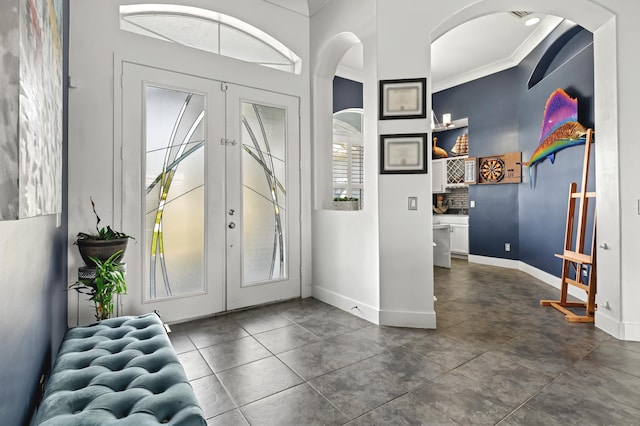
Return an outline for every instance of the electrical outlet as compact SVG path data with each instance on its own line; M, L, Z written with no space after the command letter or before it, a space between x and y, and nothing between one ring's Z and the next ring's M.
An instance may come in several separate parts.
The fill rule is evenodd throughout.
M470 205L470 208L475 208L475 200L471 200L469 201ZM640 210L640 207L639 208Z
M582 268L582 274L584 278L588 277L588 269L585 267Z
M504 248L505 252L510 252L511 248L511 247L510 243L505 243Z

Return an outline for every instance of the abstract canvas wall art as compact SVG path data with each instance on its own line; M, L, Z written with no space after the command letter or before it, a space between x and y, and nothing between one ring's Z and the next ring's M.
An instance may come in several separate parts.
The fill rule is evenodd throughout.
M19 217L23 218L57 213L61 212L62 180L62 65L63 58L62 33L62 0L20 0L20 91L19 142Z
M62 212L62 108L63 98L62 73L63 59L62 16L62 0L3 0L0 9L0 220L11 220Z
M18 10L19 0L4 0L0 5L0 220L14 219L18 218L18 201L19 197L18 180L18 127L19 105L19 19Z

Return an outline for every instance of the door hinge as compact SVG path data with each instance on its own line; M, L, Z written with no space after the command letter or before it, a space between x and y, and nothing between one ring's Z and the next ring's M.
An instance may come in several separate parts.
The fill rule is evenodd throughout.
M235 139L220 138L220 144L225 146L230 145L235 146L237 143Z
M224 82L221 82L221 91L226 92L228 88L228 84Z

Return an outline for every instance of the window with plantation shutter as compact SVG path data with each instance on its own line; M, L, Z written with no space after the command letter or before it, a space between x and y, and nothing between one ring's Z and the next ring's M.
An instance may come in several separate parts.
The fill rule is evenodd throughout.
M351 201L349 210L362 208L364 193L363 189L364 179L364 155L362 141L362 134L363 114L362 109L348 109L334 113L333 130L333 159L332 163L333 177L333 187L334 207L342 209L340 205L346 202Z

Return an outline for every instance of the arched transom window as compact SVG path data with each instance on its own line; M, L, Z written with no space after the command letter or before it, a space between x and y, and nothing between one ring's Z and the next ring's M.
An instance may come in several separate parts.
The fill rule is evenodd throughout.
M301 58L280 42L265 32L245 22L231 16L205 9L180 5L164 4L133 4L135 5L120 5L120 29L170 42L178 43L189 47L296 74L301 74Z

